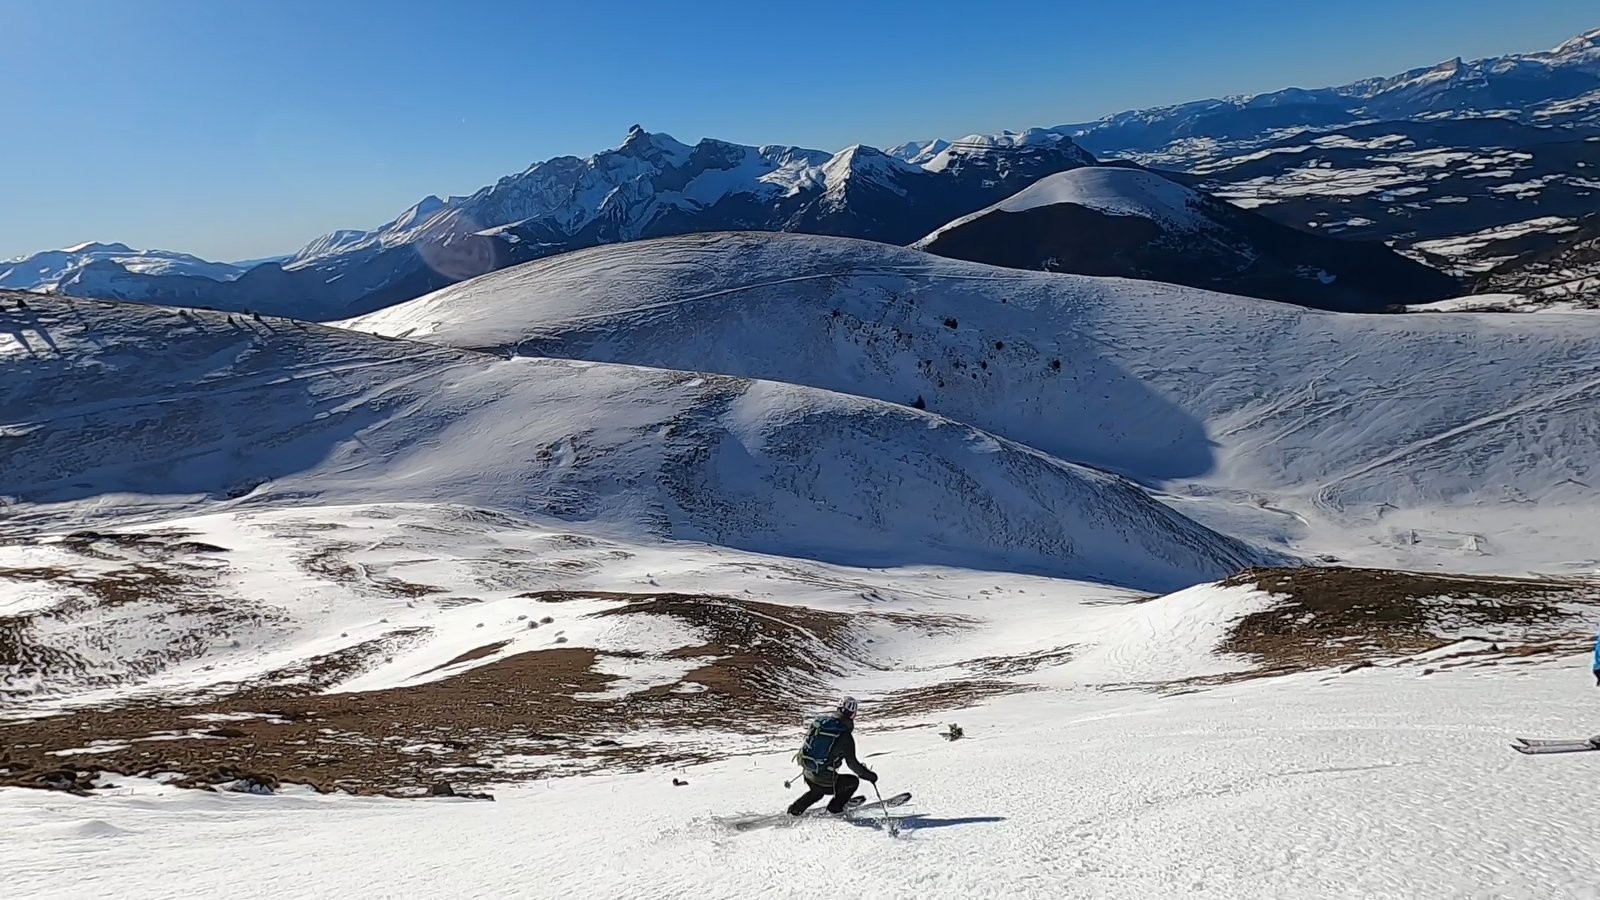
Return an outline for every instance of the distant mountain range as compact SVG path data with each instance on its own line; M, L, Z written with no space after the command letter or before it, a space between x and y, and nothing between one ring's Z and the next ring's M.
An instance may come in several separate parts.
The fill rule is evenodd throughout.
M559 156L465 197L429 197L374 231L339 231L319 238L281 265L264 264L223 282L193 269L147 274L125 269L112 260L98 260L44 286L63 293L263 312L319 320L339 318L378 309L498 268L588 246L676 234L743 229L804 232L908 243L954 217L1004 198L1046 175L1096 162L1065 136L1043 131L966 138L915 166L859 144L836 154L785 146L744 146L708 139L691 146L635 126L620 146L584 159Z
M0 287L279 314L321 320L348 317L391 305L485 272L583 247L651 237L736 229L809 232L906 244L953 220L1001 201L1044 177L1097 163L1091 152L1199 170L1241 148L1269 147L1311 129L1323 132L1374 120L1401 120L1416 128L1498 120L1502 128L1525 128L1525 143L1578 142L1600 133L1600 29L1545 52L1443 64L1332 88L1288 90L1121 113L1096 122L1011 133L909 142L885 152L858 145L835 154L789 146L745 146L707 139L691 146L635 126L619 147L585 158L549 159L464 197L427 197L376 230L340 230L317 238L288 259L245 268L162 251L136 252L122 245L87 245L0 264ZM1422 239L1382 217L1363 213L1316 222L1288 204L1262 212L1296 228L1366 222L1377 226L1342 236ZM1293 159L1285 152L1258 157L1269 182ZM1244 205L1263 205L1237 187L1202 185ZM1503 209L1478 218L1480 229L1507 221ZM1295 195L1316 200L1342 196L1311 187ZM1252 160L1235 152L1234 176L1248 171ZM1494 206L1516 205L1517 196L1495 196ZM1579 184L1574 201L1583 204L1587 187Z
M246 269L243 265L208 261L192 255L161 250L136 250L124 244L87 242L62 250L47 251L0 262L0 289L33 290L50 290L67 281L74 281L81 272L93 268L99 270L104 263L106 272L151 276L186 274L225 282L237 277Z
M1567 127L1600 127L1600 29L1594 29L1545 52L1499 56L1467 62L1458 58L1391 76L1367 79L1340 86L1315 89L1292 88L1255 95L1194 101L1173 106L1122 112L1094 122L1060 126L1050 130L1071 136L1084 147L1102 156L1160 151L1178 142L1214 143L1256 138L1276 131L1291 132L1309 128L1348 125L1359 121L1499 116L1530 124Z

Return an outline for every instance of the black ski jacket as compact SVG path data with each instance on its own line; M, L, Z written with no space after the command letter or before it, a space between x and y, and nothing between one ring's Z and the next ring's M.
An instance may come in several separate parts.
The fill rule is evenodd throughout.
M830 754L830 764L826 770L815 773L805 773L805 780L819 786L831 787L837 776L837 769L841 761L845 764L858 776L864 780L875 780L873 773L858 759L852 727L834 739Z

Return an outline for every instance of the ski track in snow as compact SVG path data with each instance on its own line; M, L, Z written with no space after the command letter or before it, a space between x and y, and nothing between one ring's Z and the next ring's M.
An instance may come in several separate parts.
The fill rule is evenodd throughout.
M135 780L97 800L19 791L0 793L0 825L8 834L7 886L27 898L109 895L131 898L223 894L243 898L338 896L531 896L778 898L801 896L842 877L856 896L995 897L1594 897L1593 864L1600 852L1583 783L1593 757L1522 757L1505 746L1510 733L1576 728L1575 708L1592 705L1575 661L1512 673L1474 671L1420 676L1414 671L1371 670L1340 676L1296 676L1161 700L1086 694L1049 694L1001 699L959 715L969 737L947 744L927 729L876 733L866 712L858 736L886 791L913 791L893 838L868 814L858 823L815 821L740 834L727 824L788 802L780 781L790 774L777 754L675 770L689 785L674 788L667 773L563 779L501 790L496 803L354 799L295 793L273 798L177 791Z

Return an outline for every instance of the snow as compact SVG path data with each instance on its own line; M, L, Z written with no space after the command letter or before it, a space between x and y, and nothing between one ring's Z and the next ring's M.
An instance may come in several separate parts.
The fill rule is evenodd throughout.
M1333 230L1340 230L1349 228L1364 227L1376 224L1373 220L1357 216L1342 220L1323 223L1315 222L1308 223L1309 227Z
M1514 307L1527 302L1527 298L1513 294L1475 294L1430 303L1408 306L1409 310L1421 312L1469 312Z
M739 160L729 167L711 169L695 177L681 191L683 198L698 206L710 206L733 193L748 192L753 186L785 195L794 193L818 182L821 177L819 168L806 159L777 160L755 148L740 148Z
M899 184L899 178L920 172L917 168L871 148L855 145L838 154L822 167L822 179L828 193L835 197L842 197L842 192L858 179L865 183L886 189L900 196L907 196L908 190Z
M1476 294L1424 304L1407 305L1407 310L1414 312L1501 312L1569 314L1593 315L1594 307L1590 304L1560 301L1551 298L1562 296L1551 291L1548 295L1534 295L1499 293Z
M1592 108L1600 108L1600 88L1577 97L1550 103L1536 110L1533 114L1535 120L1552 118L1574 114Z
M1264 176L1228 184L1213 191L1214 196L1241 205L1258 206L1303 196L1358 196L1405 188L1425 178L1425 174L1394 165L1346 169L1326 167L1314 161L1276 176Z
M4 518L0 571L66 569L70 583L0 577L0 615L30 617L28 639L74 650L80 670L5 682L4 718L218 689L406 631L336 691L406 688L535 649L592 648L615 681L578 699L595 704L647 689L681 694L706 634L663 615L597 616L626 600L669 593L807 607L860 623L852 650L814 650L828 689L863 698L860 745L887 793L913 791L896 838L872 823L819 822L739 834L729 822L782 809L798 733L664 728L619 734L624 745L715 744L716 762L520 780L573 760L516 745L493 757L496 802L359 798L289 785L273 796L176 790L157 779L122 778L92 798L0 789L8 890L20 896L240 896L793 896L816 884L821 859L862 896L1056 897L1593 896L1594 810L1580 783L1594 758L1518 756L1509 737L1593 734L1587 653L1450 667L1443 649L1366 668L1257 678L1262 661L1232 653L1231 627L1281 598L1217 578L1288 553L1426 570L1594 576L1600 318L1571 315L1339 315L1168 285L994 269L864 241L727 233L597 248L495 273L336 328L44 296L0 327ZM229 603L77 603L86 584L149 564L122 539L181 534L187 575ZM934 709L892 714L886 701L911 688L950 698ZM201 716L138 741L218 740ZM963 702L956 684L985 677L1020 690ZM1491 635L1444 628L1456 652ZM117 752L86 732L78 752ZM936 732L955 720L967 737L945 742Z
M1196 209L1205 199L1195 191L1151 172L1117 167L1082 167L1050 175L1018 193L987 208L955 220L918 242L921 246L946 231L996 212L1014 213L1061 204L1077 205L1109 215L1147 218L1179 231L1201 231L1212 227L1212 223Z
M1212 159L1193 166L1191 170L1197 174L1205 174L1230 168L1247 163L1269 158L1273 156L1302 153L1314 149L1312 144L1282 147L1270 147L1250 153Z
M1163 597L1159 601L1127 606L1126 614L1111 622L1101 641L1076 657L1064 671L1082 682L1105 684L1169 681L1249 670L1255 667L1248 660L1229 658L1216 652L1232 625L1247 615L1273 608L1275 597L1247 587L1222 587L1204 584Z
M14 439L5 492L25 504L69 503L117 491L141 494L151 509L186 510L231 495L255 503L452 502L616 529L636 537L673 538L857 564L941 563L1042 571L1163 588L1217 575L1260 555L1183 520L1127 483L909 406L790 385L578 361L498 357L341 331L262 322L228 327L223 315L40 299L35 322L68 357L30 358L0 385L0 409L26 410L28 428ZM190 340L172 342L171 331L193 322Z
M931 172L941 172L951 167L965 155L1047 148L1055 148L1065 144L1083 165L1091 165L1095 162L1092 156L1074 145L1069 136L1050 129L1032 128L1020 133L1006 131L995 134L972 134L951 142L921 164L924 169Z
M932 728L880 731L866 705L857 738L881 776L883 792L912 791L898 839L889 837L866 815L858 826L824 821L740 834L724 824L739 816L768 812L786 801L787 753L775 744L765 754L672 771L688 785L675 788L667 773L567 778L496 791L497 803L363 799L289 791L274 797L182 791L137 778L93 800L17 790L0 794L0 826L8 833L7 885L21 896L168 897L177 878L188 894L272 898L408 894L568 897L576 887L595 896L789 897L815 881L820 858L864 896L1017 897L1553 896L1592 896L1592 861L1600 852L1586 795L1572 786L1594 762L1586 756L1524 758L1505 747L1509 735L1585 735L1586 658L1512 672L1476 670L1366 670L1338 676L1296 676L1167 698L1129 693L1047 692L1000 699L958 715L967 738L942 742ZM88 852L96 865L63 864ZM600 864L597 848L625 864Z
M1402 134L1390 134L1364 140L1354 139L1342 134L1320 136L1312 139L1311 143L1318 148L1336 149L1374 150L1407 145L1412 142L1410 138Z
M427 198L391 221L370 231L338 231L313 241L284 266L290 269L318 266L334 269L355 264L382 250L420 242L448 243L469 234L498 233L494 230L537 221L572 235L604 219L618 226L622 239L638 238L656 215L673 208L692 210L712 206L732 195L746 194L763 201L825 186L824 166L851 153L832 154L781 145L753 147L705 138L692 148L665 134L646 132L636 124L618 147L583 158L564 156L542 161L465 197Z
M358 329L455 345L673 368L706 369L905 403L921 395L931 409L1055 456L1120 472L1184 498L1183 512L1238 534L1240 515L1255 523L1252 540L1348 558L1398 553L1427 568L1562 565L1572 547L1539 509L1592 510L1598 498L1585 471L1600 462L1600 437L1581 423L1585 392L1600 383L1600 369L1587 349L1600 325L1563 316L1473 317L1335 315L1169 285L996 269L858 241L787 235L727 235L684 238L602 248L499 272L348 323ZM1418 557L1414 545L1397 546L1391 527L1409 510L1448 523L1440 530L1479 534L1481 551Z
M1490 258L1471 258L1492 243L1535 233L1559 234L1576 230L1579 226L1571 220L1552 216L1546 216L1489 228L1467 234L1435 240L1417 242L1411 249L1459 260L1459 264L1467 271L1488 271L1502 260Z
M0 289L49 292L78 275L95 264L113 263L128 272L152 275L187 275L227 281L238 277L246 268L234 264L209 261L187 254L161 250L136 250L120 243L84 242L64 250L47 251L0 262Z
M1545 186L1553 182L1564 180L1565 176L1558 174L1551 174L1527 181L1497 185L1489 188L1489 193L1500 194L1512 194L1518 199L1526 199L1538 196Z
M950 142L942 139L934 139L923 141L912 141L887 150L888 155L916 166L923 166L950 146Z

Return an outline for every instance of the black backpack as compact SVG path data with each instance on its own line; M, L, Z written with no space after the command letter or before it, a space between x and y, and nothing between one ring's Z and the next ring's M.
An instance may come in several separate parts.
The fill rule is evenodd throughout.
M819 773L835 769L840 761L840 755L835 755L834 748L839 738L850 730L846 722L835 716L819 716L814 720L796 757L797 761L807 773Z

